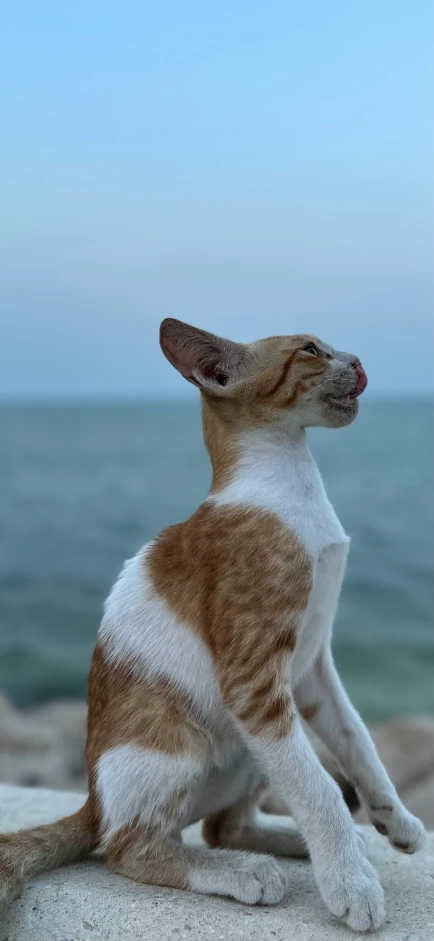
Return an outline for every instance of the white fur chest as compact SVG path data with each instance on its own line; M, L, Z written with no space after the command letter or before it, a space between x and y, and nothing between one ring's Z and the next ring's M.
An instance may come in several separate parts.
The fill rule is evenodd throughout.
M221 505L242 504L275 513L282 522L297 535L315 565L325 547L336 544L349 545L349 540L327 496L321 476L305 441L295 443L262 434L250 435L246 440L245 447L236 475L228 486L221 492L208 498Z

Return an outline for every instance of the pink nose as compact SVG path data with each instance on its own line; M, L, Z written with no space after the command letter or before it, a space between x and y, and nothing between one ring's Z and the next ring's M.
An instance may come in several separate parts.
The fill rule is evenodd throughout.
M355 362L354 366L357 376L357 389L361 392L363 392L367 385L368 381L366 373L360 362Z

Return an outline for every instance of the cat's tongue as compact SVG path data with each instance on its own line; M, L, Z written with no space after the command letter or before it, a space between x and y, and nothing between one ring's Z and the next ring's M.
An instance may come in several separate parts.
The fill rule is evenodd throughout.
M366 373L360 362L354 366L357 377L357 383L354 390L350 394L351 397L354 398L360 395L365 389L367 385L368 381Z

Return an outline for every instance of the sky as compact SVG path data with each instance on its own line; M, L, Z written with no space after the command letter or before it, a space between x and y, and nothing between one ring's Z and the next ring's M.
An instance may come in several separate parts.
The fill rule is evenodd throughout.
M158 322L170 315L243 342L271 334L314 333L335 347L359 354L369 375L371 391L378 394L424 394L432 387L432 148L431 0L298 0L153 1L15 0L2 8L0 38L1 139L0 270L0 397L34 398L188 395L189 388L163 358L158 345Z

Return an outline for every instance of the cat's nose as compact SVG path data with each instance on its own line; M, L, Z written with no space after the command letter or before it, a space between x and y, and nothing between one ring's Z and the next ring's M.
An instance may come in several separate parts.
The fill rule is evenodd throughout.
M352 364L355 370L357 377L357 389L360 393L364 391L367 385L368 381L366 373L360 361L356 359Z

